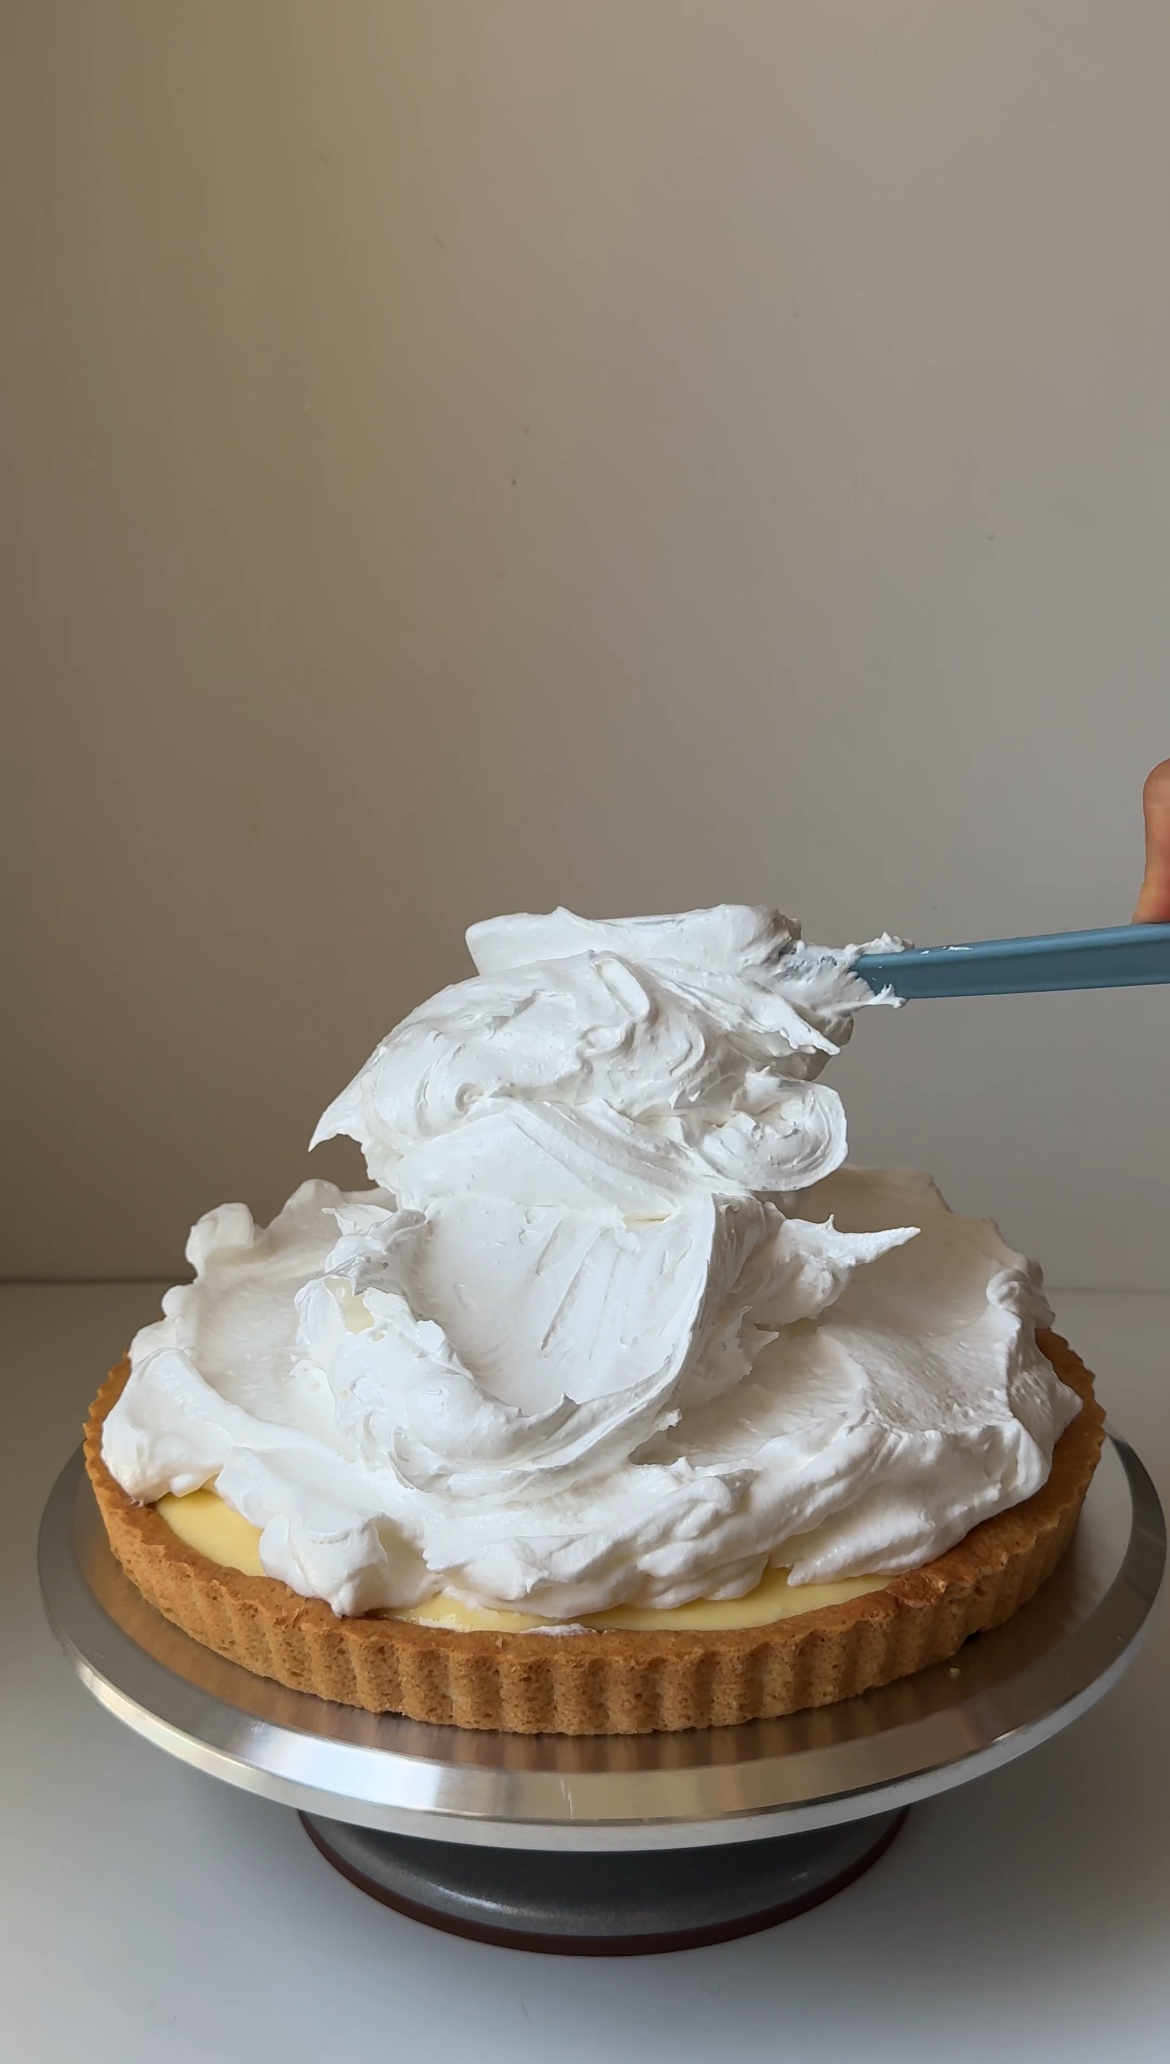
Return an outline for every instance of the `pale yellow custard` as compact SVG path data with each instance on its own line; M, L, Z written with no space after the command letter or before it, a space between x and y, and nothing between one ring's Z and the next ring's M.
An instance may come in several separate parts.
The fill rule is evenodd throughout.
M849 1600L886 1587L887 1576L863 1576L826 1584L789 1587L787 1570L769 1568L755 1590L732 1600L700 1600L672 1609L622 1607L584 1616L576 1624L595 1629L655 1630L705 1630L760 1626ZM203 1488L180 1498L167 1494L158 1500L155 1509L180 1539L215 1562L249 1575L265 1575L259 1556L260 1531L229 1507L212 1489ZM469 1606L444 1591L415 1606L385 1615L428 1626L467 1631L523 1632L558 1624L532 1615Z

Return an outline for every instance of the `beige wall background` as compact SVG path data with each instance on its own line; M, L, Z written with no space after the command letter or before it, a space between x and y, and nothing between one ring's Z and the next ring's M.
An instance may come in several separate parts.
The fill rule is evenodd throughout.
M1170 11L1150 0L378 0L12 0L1 86L8 285L3 347L6 940L4 1269L13 1276L150 1276L176 1271L189 1220L229 1196L267 1216L310 1169L304 1147L317 1114L391 1021L465 967L461 929L483 913L564 902L599 915L737 898L778 902L831 942L892 926L924 943L1124 920L1137 890L1140 777L1170 746ZM865 1024L838 1069L858 1157L931 1165L958 1206L991 1213L1062 1282L1166 1287L1167 991L921 1006ZM355 1178L356 1160L326 1149L321 1172Z

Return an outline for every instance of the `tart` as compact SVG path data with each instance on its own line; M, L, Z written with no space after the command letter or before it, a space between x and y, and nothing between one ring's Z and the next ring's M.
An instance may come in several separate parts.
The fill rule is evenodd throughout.
M761 1625L707 1629L648 1628L529 1631L457 1631L383 1613L342 1619L320 1598L305 1598L278 1580L229 1568L183 1542L155 1507L135 1502L111 1476L102 1458L102 1426L129 1378L128 1360L114 1370L94 1401L86 1428L85 1461L114 1556L146 1600L187 1635L225 1659L292 1689L370 1711L465 1728L568 1735L631 1734L733 1725L832 1704L952 1657L971 1635L1001 1624L1031 1598L1056 1566L1071 1541L1101 1447L1104 1421L1087 1371L1062 1337L1042 1329L1037 1341L1060 1380L1081 1398L1081 1409L1056 1442L1048 1479L1029 1499L977 1525L948 1552L863 1594Z

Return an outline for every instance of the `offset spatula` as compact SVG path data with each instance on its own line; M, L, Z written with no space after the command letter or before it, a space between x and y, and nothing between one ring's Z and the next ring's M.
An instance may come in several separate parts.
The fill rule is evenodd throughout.
M1060 991L1170 983L1170 923L1137 925L862 955L853 969L876 993L888 987L903 999Z

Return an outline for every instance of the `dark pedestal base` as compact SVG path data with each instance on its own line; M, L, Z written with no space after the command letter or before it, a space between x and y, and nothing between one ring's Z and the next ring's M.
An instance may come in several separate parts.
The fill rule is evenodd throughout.
M650 1851L560 1852L471 1846L392 1835L312 1815L299 1816L316 1847L350 1882L397 1911L437 1928L493 1944L556 1954L631 1955L686 1949L725 1941L779 1924L836 1895L881 1857L907 1817L904 1810L802 1834L694 1849Z

